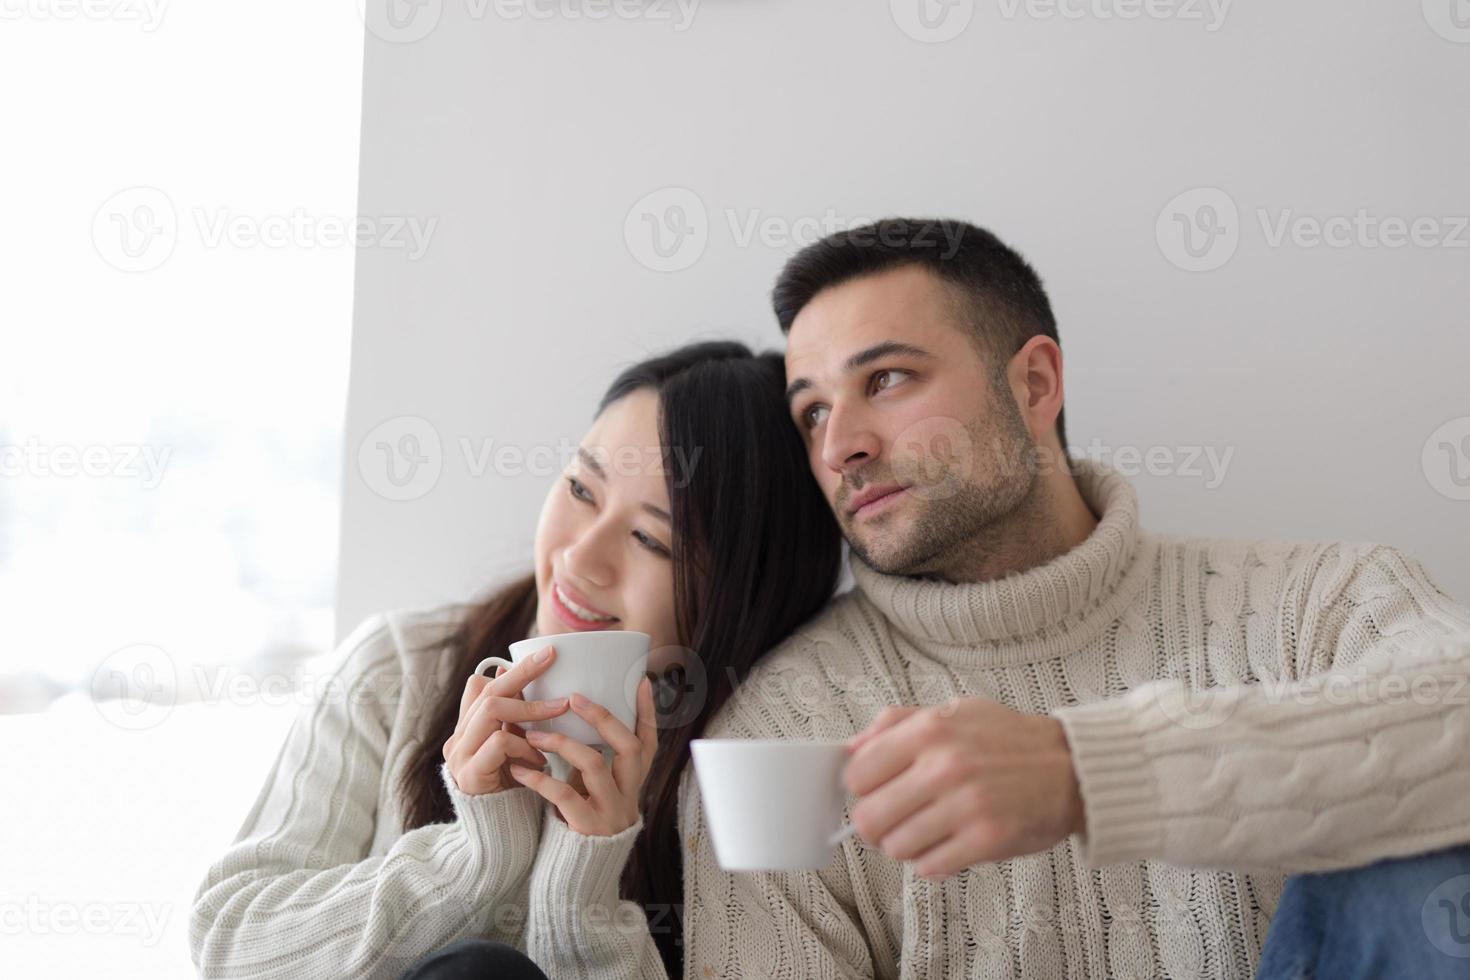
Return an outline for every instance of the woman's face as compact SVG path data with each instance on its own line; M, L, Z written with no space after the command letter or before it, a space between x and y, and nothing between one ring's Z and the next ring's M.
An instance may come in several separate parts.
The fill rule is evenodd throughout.
M534 547L538 601L536 628L537 636L596 629L625 629L649 633L653 650L678 644L674 615L670 508L661 457L657 422L658 396L649 389L637 389L607 407L581 441L577 455L549 492L539 518Z

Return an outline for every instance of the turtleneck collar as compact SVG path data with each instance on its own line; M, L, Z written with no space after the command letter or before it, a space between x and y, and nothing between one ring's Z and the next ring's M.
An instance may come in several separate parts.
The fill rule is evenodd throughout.
M993 580L970 583L952 583L879 573L853 553L849 562L856 588L892 623L918 645L944 659L956 659L931 649L932 644L959 648L1019 643L1038 655L1061 654L1074 644L1062 642L1060 636L1101 609L1111 620L1128 600L1119 590L1134 563L1140 545L1136 491L1124 476L1098 461L1076 458L1070 460L1080 495L1099 520L1089 536L1073 548L1043 564ZM1033 659L1032 655L1003 656L1002 660L1020 662ZM974 661L977 657L953 650L960 660Z

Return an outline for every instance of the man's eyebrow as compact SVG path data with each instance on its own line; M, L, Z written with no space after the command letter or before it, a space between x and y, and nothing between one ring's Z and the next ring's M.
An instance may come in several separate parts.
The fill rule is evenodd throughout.
M892 356L906 356L924 359L933 359L937 356L928 351L911 344L888 340L871 346L852 355L844 365L844 373L851 373L877 360ZM797 394L812 387L812 381L803 377L793 380L786 390L785 397L789 407Z
M594 456L584 448L578 447L577 454L581 461L596 475L601 479L606 481L607 477L604 469Z

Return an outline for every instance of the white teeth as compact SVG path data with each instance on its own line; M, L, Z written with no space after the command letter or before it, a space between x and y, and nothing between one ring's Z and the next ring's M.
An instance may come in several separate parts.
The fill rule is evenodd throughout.
M580 619L590 622L604 622L613 620L615 617L595 614L578 605L574 602L554 582L554 588L558 599Z

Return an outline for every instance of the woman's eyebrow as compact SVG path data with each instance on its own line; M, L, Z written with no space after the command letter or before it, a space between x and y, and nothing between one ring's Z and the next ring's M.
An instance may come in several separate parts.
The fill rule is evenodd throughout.
M594 456L584 448L578 447L577 454L580 460L596 475L605 482L607 478L605 470ZM665 510L652 503L644 502L641 507L648 513L672 526L671 515Z
M605 482L608 479L606 473L599 461L589 452L584 448L579 446L577 452L579 459L597 476Z

